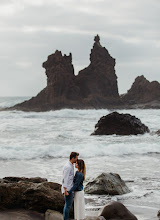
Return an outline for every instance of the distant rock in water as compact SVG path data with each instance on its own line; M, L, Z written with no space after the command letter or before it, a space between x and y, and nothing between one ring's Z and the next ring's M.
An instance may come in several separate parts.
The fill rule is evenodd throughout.
M148 127L141 123L140 119L136 118L136 117L129 114L119 114L118 112L114 112L105 116L101 117L97 124L95 126L95 131L91 134L94 135L114 135L112 134L121 135L132 135L143 134L150 131L149 130Z
M138 76L135 80L133 84L126 94L122 96L122 100L126 103L131 104L142 104L151 102L156 101L158 101L160 104L160 84L158 81L154 81L150 82L142 75L143 76Z
M159 137L160 135L160 128L157 132L156 130L156 133Z
M64 55L58 50L53 54L48 57L47 61L43 63L43 67L46 69L47 81L47 86L36 96L27 101L16 105L8 109L14 109L28 111L44 111L60 109L65 108L75 108L79 109L92 108L108 108L121 105L121 101L119 96L117 84L117 77L115 73L115 59L111 57L106 48L101 46L99 36L97 35L94 40L95 40L93 48L91 51L90 58L91 63L88 67L80 71L76 77L74 74L74 68L72 64L72 55L70 52L69 56Z
M125 183L118 174L112 173L103 173L100 175L92 181L88 183L87 184L85 188L85 193L90 194L103 194L116 195L120 195L131 192L130 191L128 187L127 187Z

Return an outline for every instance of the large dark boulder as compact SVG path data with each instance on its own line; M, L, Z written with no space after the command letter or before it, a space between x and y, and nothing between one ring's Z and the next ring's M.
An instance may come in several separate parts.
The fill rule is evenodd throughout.
M22 103L16 105L7 109L14 109L28 111L44 111L60 109L65 108L75 108L79 109L92 108L108 108L118 106L122 103L119 96L117 82L117 77L115 73L115 59L111 57L107 49L101 46L99 36L96 36L94 44L90 56L90 63L88 67L80 71L77 77L74 73L74 68L72 64L72 54L67 55L63 55L60 51L56 50L54 54L49 55L47 61L43 63L43 67L44 67L46 71L47 81L47 86L35 97L33 97L29 100Z
M104 206L99 215L99 216L103 216L106 220L139 220L136 218L137 217L133 215L123 204L119 202L114 201L109 203L105 206Z
M136 118L136 117L129 114L121 114L117 112L114 112L105 116L101 117L97 124L95 126L95 131L91 134L94 135L114 135L112 134L121 135L132 135L143 134L150 131L149 130L148 127L141 123L140 119Z
M141 104L149 103L154 101L158 101L160 104L160 84L158 81L154 81L150 82L142 75L143 76L138 76L135 80L131 87L126 94L122 96L122 100L126 103L133 105L134 104Z
M57 183L49 182L45 179L41 178L29 178L9 177L5 177L7 178L0 179L0 208L1 210L8 209L25 209L37 211L43 213L48 209L50 209L58 211L62 213L63 212L64 202L64 197L61 192L61 185ZM73 211L72 209L72 213L73 215Z
M125 183L118 174L112 173L103 173L91 181L87 183L86 187L85 188L85 193L90 194L104 194L115 195L119 195L127 193L131 192L130 191L128 187L127 187Z

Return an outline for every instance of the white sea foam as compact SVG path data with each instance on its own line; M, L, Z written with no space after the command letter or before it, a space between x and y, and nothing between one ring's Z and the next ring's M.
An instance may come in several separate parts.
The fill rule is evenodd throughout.
M0 112L0 159L24 159L52 157L62 156L66 158L71 151L79 151L83 157L89 157L113 155L145 154L150 153L160 153L160 136L148 134L133 136L118 136L114 135L108 136L91 136L90 134L94 131L94 127L100 117L107 114L112 111L102 109L104 110L73 110L65 109L60 111L38 112L6 111ZM141 121L147 125L153 132L159 129L160 110L118 110L122 113L129 113L141 119ZM17 97L17 103L19 100Z

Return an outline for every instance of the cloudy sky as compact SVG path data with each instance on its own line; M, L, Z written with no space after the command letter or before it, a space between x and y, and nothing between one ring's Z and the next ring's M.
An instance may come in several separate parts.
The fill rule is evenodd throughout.
M150 81L156 80L160 82L160 0L0 0L0 96L34 96L46 86L46 80L45 69L42 68L42 63L46 60L48 55L54 53L56 49L61 50L63 54L68 54L72 51L73 63L75 70L75 75L80 70L89 65L89 57L90 51L93 45L93 39L96 34L99 34L101 39L101 45L107 48L112 57L116 58L116 72L118 79L119 92L124 93L128 90L136 77L143 74Z

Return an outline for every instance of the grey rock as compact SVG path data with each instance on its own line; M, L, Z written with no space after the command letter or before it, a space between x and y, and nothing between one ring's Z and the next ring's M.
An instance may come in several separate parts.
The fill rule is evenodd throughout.
M131 192L130 191L128 187L127 187L125 183L118 174L112 173L103 173L97 177L92 181L88 183L87 184L85 188L85 193L90 194L104 194L115 195L119 195L127 193Z
M63 220L63 215L60 213L56 211L52 210L47 210L45 214L45 220Z

